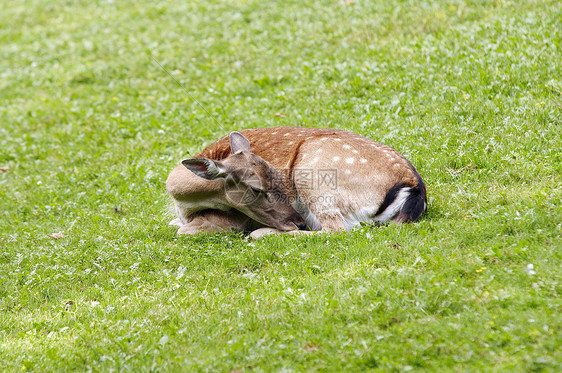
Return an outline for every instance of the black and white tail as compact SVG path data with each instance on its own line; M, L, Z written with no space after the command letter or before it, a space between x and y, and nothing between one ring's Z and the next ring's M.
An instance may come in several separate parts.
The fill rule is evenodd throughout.
M391 220L398 223L412 222L416 220L426 211L427 205L426 187L419 173L414 168L414 172L417 179L417 185L413 186L405 184L398 184L391 188L386 195L374 218L375 221L384 222Z

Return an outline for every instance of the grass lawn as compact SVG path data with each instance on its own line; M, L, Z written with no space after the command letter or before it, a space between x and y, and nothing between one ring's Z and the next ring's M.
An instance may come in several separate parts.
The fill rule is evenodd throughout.
M160 2L0 0L0 371L364 371L561 371L562 363L562 12L559 1L309 1L201 0ZM299 237L276 236L254 241L238 233L178 237L168 222L173 218L163 182L176 164L232 130L277 125L344 128L397 148L416 166L428 185L429 211L418 223L367 227L348 233ZM205 109L198 105L155 61L167 69Z

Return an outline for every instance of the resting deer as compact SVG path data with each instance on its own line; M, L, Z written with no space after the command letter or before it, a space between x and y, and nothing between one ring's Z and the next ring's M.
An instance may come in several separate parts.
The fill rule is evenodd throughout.
M215 232L232 229L250 232L253 238L266 234L287 232L293 234L315 231L330 231L349 230L362 222L410 222L415 220L427 209L426 186L417 170L396 150L356 134L341 130L294 127L277 127L244 130L232 133L212 144L193 158L186 159L170 173L165 186L173 199L178 218L169 223L179 226L178 234L194 234L200 232Z

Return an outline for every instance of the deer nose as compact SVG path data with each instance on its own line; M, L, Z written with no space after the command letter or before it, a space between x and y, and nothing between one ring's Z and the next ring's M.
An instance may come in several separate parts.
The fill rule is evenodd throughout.
M296 218L292 220L292 223L300 230L309 230L309 229L304 219L301 215L297 213L298 214L294 217Z
M296 224L297 228L300 230L309 230L308 224L307 226L306 223L301 223L303 224Z

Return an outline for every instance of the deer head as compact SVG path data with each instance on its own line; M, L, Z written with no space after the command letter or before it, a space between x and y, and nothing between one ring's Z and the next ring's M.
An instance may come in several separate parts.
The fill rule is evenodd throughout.
M182 164L196 175L207 180L223 180L222 192L227 204L233 208L243 213L252 219L266 226L288 231L306 228L304 220L300 214L294 208L287 193L289 189L286 177L279 172L268 162L251 152L249 140L238 132L232 132L229 137L230 141L231 154L226 158L220 161L206 158L194 158L182 160Z

